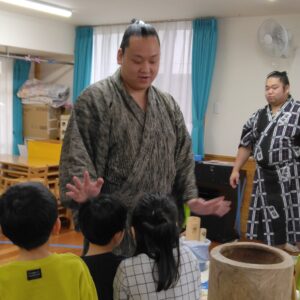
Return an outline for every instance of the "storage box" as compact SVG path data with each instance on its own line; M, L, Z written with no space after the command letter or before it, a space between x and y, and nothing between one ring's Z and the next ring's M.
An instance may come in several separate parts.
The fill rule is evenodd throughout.
M46 160L51 161L59 163L62 145L61 141L55 140L29 140L27 141L28 147L28 159L35 159Z
M23 104L23 132L24 138L45 139L54 139L58 138L59 132L59 119L61 110L58 108L53 108L46 104Z

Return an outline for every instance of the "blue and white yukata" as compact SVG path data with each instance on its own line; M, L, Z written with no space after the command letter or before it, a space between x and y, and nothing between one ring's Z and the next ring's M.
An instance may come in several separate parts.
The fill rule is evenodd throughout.
M293 244L300 241L300 169L300 102L296 101L290 96L274 117L268 105L254 113L244 126L241 137L240 146L247 147L251 147L254 158L256 162L256 169L247 225L247 239L261 240L267 244L272 245L276 245L283 244L287 242Z

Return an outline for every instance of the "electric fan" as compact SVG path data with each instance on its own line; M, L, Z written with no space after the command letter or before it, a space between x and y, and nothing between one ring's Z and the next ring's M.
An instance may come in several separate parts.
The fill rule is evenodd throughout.
M288 57L289 49L289 43L290 39L287 30L281 25L273 19L268 19L262 23L258 30L258 40L261 47L264 52L269 55L275 57L280 57L284 58Z

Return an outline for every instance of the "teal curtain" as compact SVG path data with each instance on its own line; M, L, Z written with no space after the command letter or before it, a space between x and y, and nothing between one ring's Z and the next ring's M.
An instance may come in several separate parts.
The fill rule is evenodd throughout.
M204 120L208 102L215 61L217 42L217 21L214 17L208 19L199 19L193 20L193 37L192 60L192 112L193 122L192 137L194 154L204 156Z
M28 79L31 63L26 61L19 60L15 60L13 70L13 155L19 155L18 144L23 144L24 140L23 139L23 112L21 100L17 97L17 93L20 88L27 79Z
M74 67L73 84L73 102L75 102L77 98L81 93L90 83L91 75L92 59L93 37L93 27L76 27L75 51L74 55L75 59Z

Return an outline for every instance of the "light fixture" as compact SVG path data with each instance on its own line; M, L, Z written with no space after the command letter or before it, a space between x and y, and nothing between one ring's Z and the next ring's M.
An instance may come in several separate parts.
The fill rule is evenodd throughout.
M33 1L27 0L0 0L0 2L4 2L5 3L14 5L30 9L43 12L60 16L65 17L71 17L72 13L70 10L42 2Z

